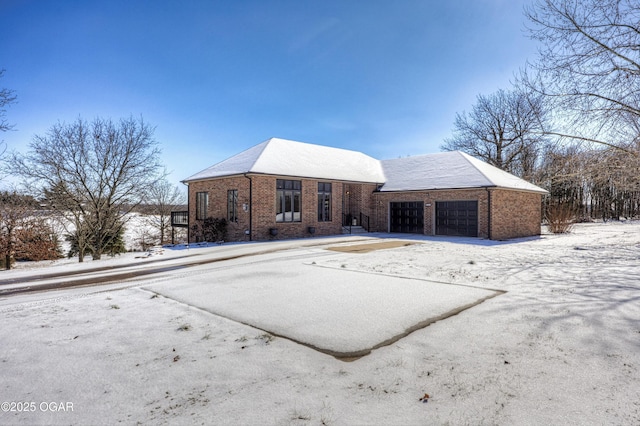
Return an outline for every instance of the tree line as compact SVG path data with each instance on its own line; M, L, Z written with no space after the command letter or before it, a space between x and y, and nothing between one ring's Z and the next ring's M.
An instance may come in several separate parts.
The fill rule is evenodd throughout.
M633 218L640 215L640 5L636 0L536 0L524 10L529 36L539 43L537 57L523 66L508 89L501 89L491 94L478 96L470 111L456 114L452 136L440 147L444 150L462 150L495 166L538 184L550 192L545 201L547 206L568 205L579 219Z

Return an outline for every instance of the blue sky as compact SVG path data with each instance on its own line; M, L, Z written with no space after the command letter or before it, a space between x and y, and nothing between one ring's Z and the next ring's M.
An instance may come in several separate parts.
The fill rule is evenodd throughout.
M0 86L15 90L19 102L7 108L7 120L16 125L15 130L0 135L9 148L24 152L34 134L43 134L57 121L71 122L77 119L140 117L156 127L155 136L163 150L163 158L173 183L269 138L276 137L356 150L380 159L437 152L444 139L451 136L455 114L471 108L478 94L487 94L509 86L515 72L535 55L536 46L526 35L522 10L529 0L283 0L167 1L103 0L0 0L0 67L6 70Z

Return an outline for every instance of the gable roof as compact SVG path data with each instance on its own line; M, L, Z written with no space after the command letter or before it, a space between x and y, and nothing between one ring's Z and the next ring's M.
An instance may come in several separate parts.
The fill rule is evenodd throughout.
M191 176L182 182L186 183L198 180L249 173L255 173L285 176L314 178L360 182L381 183L385 180L381 165L379 161L360 152L282 139L272 138Z
M485 187L496 187L543 193L547 191L520 178L459 151L453 151L380 161L387 179L379 191L401 191L472 188Z

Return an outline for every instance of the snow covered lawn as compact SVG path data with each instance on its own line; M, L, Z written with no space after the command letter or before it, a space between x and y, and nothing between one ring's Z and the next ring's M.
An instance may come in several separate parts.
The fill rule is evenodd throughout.
M0 403L8 402L0 413L0 424L237 424L348 425L355 424L432 425L487 424L510 425L640 425L640 222L577 225L572 234L499 242L468 239L407 237L422 243L366 253L342 253L309 246L310 238L284 250L188 268L119 284L120 289L94 287L0 298ZM394 296L404 286L418 292L432 281L457 284L438 288L498 289L507 292L422 329L350 363L207 310L212 306L229 308L231 296L251 306L228 311L230 315L257 309L275 316L277 312L260 305L283 304L282 291L293 287L282 275L290 271L302 274L300 294L293 294L297 303L329 303L323 299L336 290L339 298L372 300L362 292L348 293L341 286L365 289L377 283ZM355 312L334 331L337 336L353 336L370 326L348 321L358 317ZM308 277L324 269L331 272L327 291L303 286ZM216 280L242 275L263 297L232 289L238 282ZM313 306L302 314L284 314L283 325L297 318L302 330ZM212 253L251 249L247 246L204 248ZM385 331L386 313L370 320ZM409 311L425 302L425 294L406 305ZM177 300L152 293L158 289L168 296L175 291ZM198 283L204 287L199 299L193 294ZM218 297L207 286L219 289ZM419 401L428 392L428 403Z

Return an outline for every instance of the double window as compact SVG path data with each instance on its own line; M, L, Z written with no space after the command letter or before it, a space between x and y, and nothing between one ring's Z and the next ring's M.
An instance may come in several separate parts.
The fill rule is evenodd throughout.
M301 181L291 180L284 180L278 179L276 182L276 222L301 222Z
M238 198L238 189L227 190L227 220L230 222L237 222L238 220L237 208Z
M196 192L196 220L203 220L207 218L208 210L208 192Z
M331 221L331 188L332 184L328 183L318 182L318 222L324 222Z

